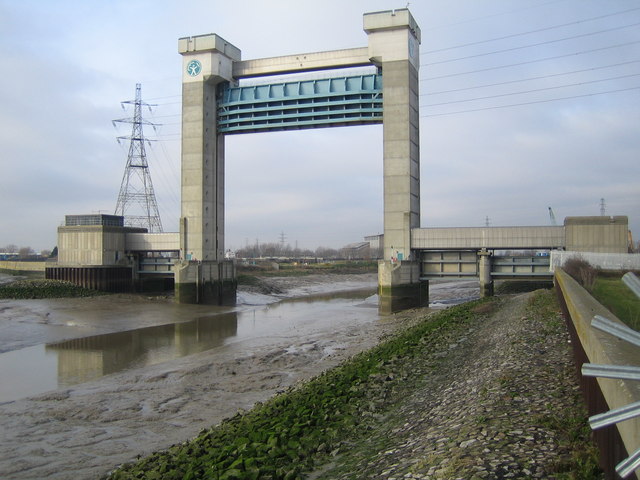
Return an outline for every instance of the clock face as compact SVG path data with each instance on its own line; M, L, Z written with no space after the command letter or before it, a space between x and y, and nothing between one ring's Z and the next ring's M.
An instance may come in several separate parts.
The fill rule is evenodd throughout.
M202 65L200 61L196 60L191 60L187 65L186 70L187 74L193 77L198 76L202 69Z

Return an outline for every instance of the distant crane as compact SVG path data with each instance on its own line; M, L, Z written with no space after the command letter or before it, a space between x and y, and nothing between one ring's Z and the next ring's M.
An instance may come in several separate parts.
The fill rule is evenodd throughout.
M556 226L557 224L555 216L553 211L551 207L548 207L548 209L551 225Z

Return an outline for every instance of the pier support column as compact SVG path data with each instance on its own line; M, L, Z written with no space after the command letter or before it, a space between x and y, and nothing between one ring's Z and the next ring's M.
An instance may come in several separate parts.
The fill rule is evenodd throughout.
M235 266L232 261L216 262L207 262L188 261L175 264L175 298L178 303L222 305L235 305L236 299L237 282L235 272Z
M379 286L381 311L389 310L394 311L417 306L424 303L422 291L429 288L419 282L419 262L412 258L411 241L411 229L420 227L420 154L419 115L419 47L421 39L420 29L407 8L389 11L364 14L364 29L368 36L368 53L371 61L381 69L383 81L383 154L384 194L384 262L379 263Z
M491 260L492 254L485 249L478 252L479 269L480 289L481 297L493 296L494 292L494 283L491 276Z
M380 260L378 266L378 279L379 311L383 314L388 314L407 309L428 306L429 300L429 286L428 281L420 281L420 269L418 262L395 262Z
M241 60L240 50L215 34L184 38L179 39L179 51L183 58L182 103L182 126L180 252L182 263L176 266L175 277L176 300L181 303L235 304L235 270L229 267L224 258L224 169L225 162L224 137L217 132L217 84L232 81L232 62Z

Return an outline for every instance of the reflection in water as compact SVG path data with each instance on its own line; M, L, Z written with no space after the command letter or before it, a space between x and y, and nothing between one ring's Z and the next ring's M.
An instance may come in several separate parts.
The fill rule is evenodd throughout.
M377 296L372 294L375 290L369 288L361 291L335 292L314 295L267 304L240 306L237 312L227 312L199 318L189 321L137 329L118 333L99 335L54 343L36 345L0 354L0 402L7 402L96 379L105 375L164 362L180 357L216 348L223 345L238 354L243 354L263 345L306 339L318 333L329 334L345 325L355 328L378 319ZM477 283L452 283L433 286L432 290L439 303L457 303L477 292ZM133 314L130 309L120 313L117 309L110 314L121 319ZM163 317L169 322L177 316L172 310L167 310ZM92 311L88 310L82 314L90 315ZM131 321L135 324L135 314Z
M53 352L57 353L58 387L62 387L89 381L105 375L128 369L148 366L207 350L223 344L225 338L236 335L237 329L237 314L233 312L225 314L198 318L188 322L148 327L129 331L94 336L70 340L46 345L46 353Z
M0 354L0 402L6 402L97 379L104 375L152 365L222 346L233 348L236 353L249 352L257 347L288 339L292 341L322 332L329 333L345 324L355 327L378 319L375 297L371 297L371 288L363 291L337 292L281 301L274 304L241 307L236 311L201 317L190 321L142 328L116 333L98 335L25 348Z

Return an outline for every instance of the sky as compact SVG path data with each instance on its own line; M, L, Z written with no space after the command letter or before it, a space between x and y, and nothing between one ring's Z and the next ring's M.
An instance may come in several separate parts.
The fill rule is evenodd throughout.
M421 227L550 225L549 206L560 225L566 216L600 215L603 204L606 215L627 215L634 240L640 240L640 4L633 0L411 0L408 7L423 32L420 49ZM181 57L178 53L178 38L215 32L240 49L243 60L367 46L362 20L363 13L407 7L407 1L375 0L276 0L266 1L170 0L0 0L0 247L10 244L50 250L56 245L56 232L67 214L114 213L127 158L128 143L115 138L131 134L131 125L111 122L134 114L119 103L134 98L136 82L142 84L142 99L153 106L142 114L157 127L146 126L148 163L165 232L178 231L180 180ZM227 136L226 143L226 248L237 249L249 244L285 241L294 248L339 247L383 232L382 126L365 126Z

